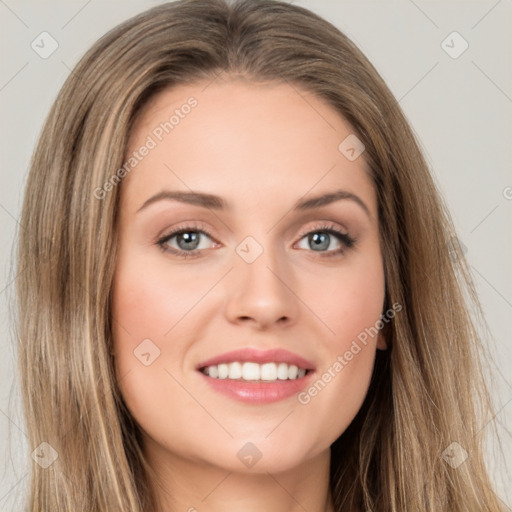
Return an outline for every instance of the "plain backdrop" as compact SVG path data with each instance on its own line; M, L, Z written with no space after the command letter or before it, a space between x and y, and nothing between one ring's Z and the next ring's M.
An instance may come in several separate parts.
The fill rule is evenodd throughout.
M489 467L503 502L512 508L511 469L505 461L512 460L512 342L512 170L512 4L511 0L459 1L424 0L374 1L294 0L295 4L305 6L329 20L348 35L365 53L381 74L400 103L423 147L432 171L453 216L463 248L471 265L476 285L494 340L487 350L496 363L490 370L497 416L482 428L490 432L495 425L502 439L502 455L491 438L488 450ZM61 85L78 59L99 36L123 20L161 2L155 1L112 1L97 0L29 2L10 0L0 0L0 156L0 473L0 511L18 511L27 487L32 448L27 444L16 379L15 343L12 331L12 300L17 271L12 262L13 246L19 226L20 206L30 158L44 119ZM50 56L32 49L42 37L46 38L46 52L58 45Z

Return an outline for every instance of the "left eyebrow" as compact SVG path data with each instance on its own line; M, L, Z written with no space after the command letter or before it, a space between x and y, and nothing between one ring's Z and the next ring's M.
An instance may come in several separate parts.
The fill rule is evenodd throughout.
M294 205L293 210L300 211L322 207L340 200L352 200L362 208L369 217L371 217L369 209L360 197L350 192L343 190L338 190L334 192L325 194L304 200L299 201Z

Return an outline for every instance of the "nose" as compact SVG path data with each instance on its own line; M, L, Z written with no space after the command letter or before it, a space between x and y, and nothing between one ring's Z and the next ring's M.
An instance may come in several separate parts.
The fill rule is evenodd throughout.
M248 263L235 254L235 265L229 276L226 291L228 296L225 314L231 323L249 323L259 330L264 330L276 325L292 325L298 318L299 302L294 286L291 268L285 261L269 249L265 249L255 261Z

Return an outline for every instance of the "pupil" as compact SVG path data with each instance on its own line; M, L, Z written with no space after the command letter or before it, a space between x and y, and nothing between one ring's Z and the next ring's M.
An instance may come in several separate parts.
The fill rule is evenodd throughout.
M199 239L199 237L197 233L189 232L185 232L187 233L182 233L178 235L178 244L181 248L190 249L194 249L197 247L197 243ZM184 241L185 245L180 243L180 241ZM188 245L185 244L190 244Z
M327 249L329 245L329 235L325 233L319 233L321 234L314 233L316 234L310 235L310 242L314 243L313 244L313 247L315 250L320 249Z
M178 244L180 248L191 249L195 249L197 246L199 238L198 233L192 232L186 232L178 235ZM315 250L323 250L328 248L329 244L329 235L325 233L316 233L309 236L310 242ZM183 241L183 244L179 243Z

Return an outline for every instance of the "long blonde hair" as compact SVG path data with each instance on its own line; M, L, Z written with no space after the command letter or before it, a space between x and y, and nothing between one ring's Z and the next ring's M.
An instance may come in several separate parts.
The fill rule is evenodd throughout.
M480 341L469 314L467 300L479 306L464 257L448 250L455 231L412 132L397 102L374 68L350 40L335 27L304 8L273 0L246 0L230 3L223 0L184 0L157 6L119 25L95 43L70 74L50 112L34 154L25 193L19 238L18 321L19 361L27 427L32 449L46 441L59 457L47 468L32 464L29 511L149 512L154 505L148 482L150 472L140 448L140 432L120 397L112 356L111 286L116 262L118 205L121 183L99 200L94 193L123 163L131 126L149 99L166 87L206 79L213 80L219 72L240 75L255 81L279 81L298 86L322 98L350 123L366 148L364 155L377 193L381 242L385 269L387 306L398 302L404 309L385 330L389 351L378 351L373 377L366 400L354 421L331 447L331 487L336 511L465 512L501 510L484 465L479 427L492 414L488 391L482 376ZM468 459L455 469L440 456L454 441L468 453Z

